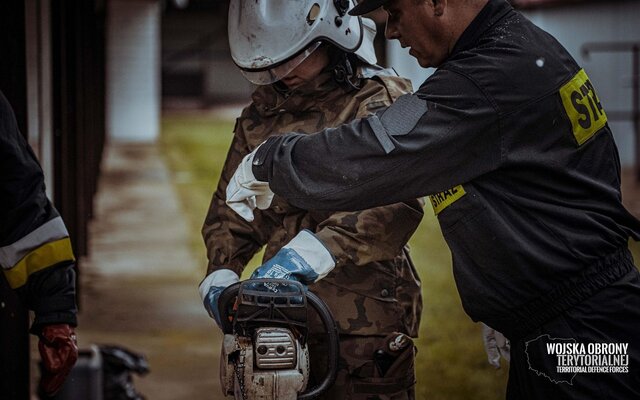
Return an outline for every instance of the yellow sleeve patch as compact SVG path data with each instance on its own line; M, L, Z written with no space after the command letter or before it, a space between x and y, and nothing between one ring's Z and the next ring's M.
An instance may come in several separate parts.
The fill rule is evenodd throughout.
M30 275L36 272L65 261L75 261L69 237L62 239L47 243L39 247L28 254L23 258L11 269L4 270L5 276L11 288L15 289L26 284Z
M573 133L579 146L583 144L597 132L605 126L607 122L607 117L593 86L583 68L573 78L560 89L560 94L564 108L571 122Z
M451 189L429 196L432 205L436 216L445 209L465 195L466 193L461 184Z

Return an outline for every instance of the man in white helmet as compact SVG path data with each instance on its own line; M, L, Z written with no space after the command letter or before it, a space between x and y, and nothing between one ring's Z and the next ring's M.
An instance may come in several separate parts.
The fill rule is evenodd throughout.
M334 399L367 399L372 397L390 399L414 399L414 348L411 338L417 336L422 305L419 279L405 245L423 217L422 204L415 199L357 212L301 210L276 196L270 209L244 215L250 222L225 205L225 192L232 176L242 159L267 138L291 131L309 133L370 115L411 90L410 83L389 70L377 68L373 44L375 29L372 21L347 15L346 11L353 3L346 1L302 1L270 0L266 2L231 0L229 15L229 39L233 59L246 77L258 86L252 96L252 102L237 120L232 143L203 228L209 261L207 275L199 287L206 308L219 325L218 299L224 288L237 281L248 261L265 245L264 264L253 273L252 278L275 278L294 279L306 285L328 304L337 322L341 341L340 368L336 383L325 396ZM312 379L323 375L326 367L323 337L312 333L310 342Z

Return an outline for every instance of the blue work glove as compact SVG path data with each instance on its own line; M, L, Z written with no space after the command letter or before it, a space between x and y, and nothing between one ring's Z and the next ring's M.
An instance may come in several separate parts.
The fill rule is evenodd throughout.
M326 276L335 266L335 261L332 255L324 245L313 233L308 230L303 230L287 244L278 251L275 256L267 261L252 274L251 279L259 279L264 278L294 280L306 285L316 282ZM275 292L278 289L273 285L264 284L268 289Z
M209 314L216 322L218 326L222 328L221 316L219 310L218 303L221 293L229 286L235 283L239 282L239 276L234 271L227 269L222 269L215 271L206 277L199 286L199 291L205 308Z

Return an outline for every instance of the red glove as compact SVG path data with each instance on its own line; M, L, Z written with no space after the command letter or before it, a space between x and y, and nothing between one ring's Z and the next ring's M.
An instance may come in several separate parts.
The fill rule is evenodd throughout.
M43 369L40 383L45 393L51 396L58 392L78 358L78 352L76 336L73 328L66 324L47 325L43 328L38 345L39 351L44 368Z

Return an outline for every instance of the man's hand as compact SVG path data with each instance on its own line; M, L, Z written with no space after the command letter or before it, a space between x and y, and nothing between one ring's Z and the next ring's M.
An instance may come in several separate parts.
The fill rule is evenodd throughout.
M226 190L226 204L249 223L254 220L253 211L256 207L260 209L267 209L271 204L274 194L270 189L268 183L256 180L252 170L253 162L257 148L252 152L244 157L231 179Z
M76 336L74 330L70 325L64 324L46 325L39 336L40 338L38 345L39 351L44 368L42 373L41 382L42 388L47 395L51 396L58 392L78 358L78 352Z
M500 368L500 359L501 355L507 362L510 362L510 342L504 335L497 331L482 323L482 328L483 340L489 364L498 369Z
M332 255L320 240L311 232L307 230L303 230L286 245L279 250L274 257L267 261L252 274L251 279L271 278L295 280L306 285L318 281L327 275L335 266L335 261ZM269 288L271 291L275 288Z
M239 276L234 271L227 269L221 269L216 271L215 271L206 277L199 286L199 291L205 308L208 312L210 316L214 319L218 326L222 328L221 316L219 311L218 304L219 298L222 292L229 286L239 281Z

